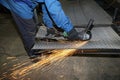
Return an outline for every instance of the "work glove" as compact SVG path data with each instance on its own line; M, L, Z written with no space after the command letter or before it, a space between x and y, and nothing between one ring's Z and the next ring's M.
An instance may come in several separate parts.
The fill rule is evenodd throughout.
M68 32L64 32L63 35L63 36L69 40L78 40L85 41L90 40L92 36L90 31L86 33L85 34L84 30L79 33L77 32L75 28L73 28L70 32L66 33Z
M52 34L50 35L54 35L56 33L54 29L55 28L47 28L47 32L46 36Z
M53 27L54 28L47 28L47 32L46 36L51 36L58 37L62 36L61 33L62 35L62 31L59 30Z

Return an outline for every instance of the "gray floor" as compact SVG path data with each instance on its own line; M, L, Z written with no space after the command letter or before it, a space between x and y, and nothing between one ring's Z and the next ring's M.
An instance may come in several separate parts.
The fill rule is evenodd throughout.
M81 26L79 25L84 25L88 23L89 19L93 19L95 20L94 24L98 25L101 24L105 24L103 25L107 24L111 24L112 23L112 19L99 5L93 0L61 0L61 3L63 8L65 12L70 18L73 24L74 25Z
M29 74L27 74L26 75L22 77L18 75L13 79L13 78L10 73L14 73L14 71L30 66L37 64L32 62L31 61L26 54L25 50L24 50L22 42L18 33L16 29L16 27L10 16L2 15L0 15L0 80L39 80L120 80L120 58L101 57L68 57L63 60L59 62L59 61L54 63L50 63L45 66L43 67L45 68L39 68L31 70L30 73L29 72L25 72ZM15 68L17 69L14 69Z

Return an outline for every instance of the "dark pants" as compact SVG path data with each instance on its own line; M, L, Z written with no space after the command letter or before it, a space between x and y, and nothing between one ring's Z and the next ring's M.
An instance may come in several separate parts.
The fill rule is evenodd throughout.
M21 39L22 38L25 49L27 52L29 56L33 55L33 51L31 49L35 42L35 37L36 29L36 25L33 19L24 19L19 16L13 12L12 11L12 15L18 27L19 31L21 35Z

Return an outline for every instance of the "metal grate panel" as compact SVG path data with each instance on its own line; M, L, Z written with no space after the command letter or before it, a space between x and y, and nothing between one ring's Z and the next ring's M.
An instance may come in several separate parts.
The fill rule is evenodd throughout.
M78 47L78 43L76 42L49 42L41 41L37 41L34 46L33 49L76 49L74 48L79 49L120 49L120 38L116 33L111 27L95 27L97 28L93 28L92 32L93 36L91 40L85 45L81 47Z

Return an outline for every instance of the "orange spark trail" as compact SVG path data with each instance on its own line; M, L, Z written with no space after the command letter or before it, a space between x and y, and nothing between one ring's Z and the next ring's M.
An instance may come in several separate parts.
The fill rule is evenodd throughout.
M46 64L54 62L58 60L63 59L68 56L73 55L76 50L77 49L66 49L62 50L54 50L53 49L52 54L49 54L51 55L43 59L38 62L33 64L19 69L14 71L11 75L12 77L16 78L16 76L24 76L30 73L31 70L38 69L39 68L40 70L40 68L45 66ZM86 44L88 42L86 41L83 42L79 41L78 44L80 44L76 46L80 47Z

